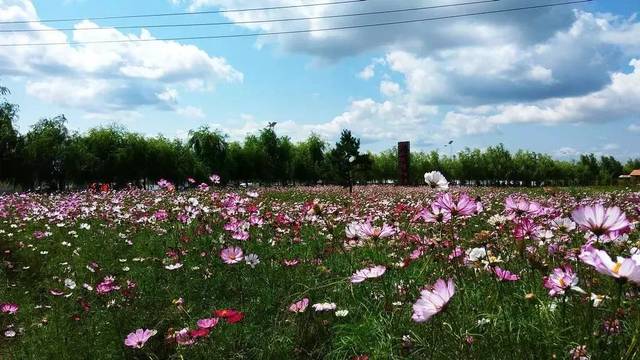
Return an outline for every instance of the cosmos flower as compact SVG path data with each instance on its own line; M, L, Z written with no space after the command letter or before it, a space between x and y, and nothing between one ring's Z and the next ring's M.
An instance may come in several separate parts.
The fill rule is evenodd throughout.
M317 312L319 312L332 311L336 309L336 304L334 303L330 303L324 302L326 303L317 303L312 305L312 308Z
M445 177L438 171L432 171L424 173L424 180L426 184L430 187L434 189L441 190L448 190L449 184Z
M471 198L468 194L464 193L460 194L456 200L450 193L441 194L436 200L435 206L439 207L444 213L449 213L451 217L465 217L470 216L476 213L478 208L475 200Z
M245 256L244 260L247 265L251 266L251 268L255 268L260 262L259 257L255 254L250 254L246 256Z
M413 306L413 312L412 319L417 322L426 322L433 316L442 311L449 302L455 291L455 285L453 279L446 281L442 279L438 279L431 289L425 289L421 291L421 296Z
M362 269L355 272L351 277L351 283L358 283L362 282L367 279L380 277L385 273L386 269L384 266L375 266L363 269Z
M600 204L592 206L579 207L572 212L572 218L580 227L580 228L589 232L589 239L606 242L617 239L620 235L630 232L630 223L627 219L625 214L617 207L610 207L606 208Z
M576 223L571 220L570 218L564 217L558 217L551 221L551 227L556 230L563 232L570 232L576 229Z
M2 303L4 304L0 304L0 312L8 314L13 315L17 313L19 309L19 305L14 303Z
M422 220L428 223L433 223L437 222L444 223L448 222L451 218L451 213L442 209L434 203L430 208L424 208L417 213L412 220L413 221Z
M234 246L223 249L220 254L221 259L227 264L234 264L238 263L243 260L244 256L243 252L241 248L236 246Z
M137 329L136 331L129 334L126 338L124 342L126 346L134 348L142 348L145 344L152 336L156 335L157 331L155 330L141 329Z
M226 323L233 324L239 322L244 318L244 313L240 311L233 309L222 309L220 310L215 310L214 313L215 316L221 318L225 319Z
M520 276L497 266L493 268L493 271L499 281L507 282L510 281L516 281L520 279Z
M290 312L298 313L302 313L306 311L307 308L309 303L309 299L307 298L303 298L302 300L292 303L288 308Z
M592 245L589 244L582 247L579 259L583 262L595 268L596 272L617 278L630 281L640 286L640 254L632 255L631 258L625 258L618 256L615 263L605 251L594 248Z
M544 287L548 289L550 296L564 295L566 290L572 289L583 292L577 285L579 280L576 273L575 273L570 265L566 264L559 268L555 268L551 274L543 278Z
M529 217L535 217L544 213L544 209L540 203L533 201L531 201L523 197L510 196L505 199L505 211L508 218L512 220L516 218L528 216Z
M215 184L219 184L221 180L221 178L220 176L216 174L212 174L209 178L212 183Z
M359 237L366 239L379 239L393 236L396 232L394 228L389 225L385 224L381 227L374 227L368 222L365 223L360 225L358 232Z
M197 322L197 326L200 328L206 329L210 329L216 326L219 321L219 319L215 317L213 318L209 318L199 319Z

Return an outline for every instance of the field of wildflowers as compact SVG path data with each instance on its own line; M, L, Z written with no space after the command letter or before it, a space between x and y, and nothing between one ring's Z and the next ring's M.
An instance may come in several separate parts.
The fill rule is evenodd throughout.
M384 186L355 187L353 195L338 187L232 189L217 187L216 181L178 192L170 182L162 181L158 190L97 190L55 194L0 194L0 249L2 256L0 298L0 359L25 359L470 359L615 359L640 357L640 254L639 247L640 192L632 189L571 189L449 188L439 174L426 174L427 187L407 188Z

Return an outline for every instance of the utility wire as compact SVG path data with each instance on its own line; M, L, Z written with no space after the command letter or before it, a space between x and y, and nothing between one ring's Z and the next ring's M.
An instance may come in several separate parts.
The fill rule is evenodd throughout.
M262 7L235 9L223 9L206 11L188 12L161 13L151 14L122 15L114 16L103 16L87 18L66 18L54 19L32 20L8 21L2 21L0 24L14 24L37 23L68 22L72 22L86 20L106 20L123 19L142 18L159 17L182 16L192 15L211 14L232 13L258 11L286 9L320 6L336 5L363 2L368 0L341 0L339 1L335 1L316 3Z
M233 25L283 22L340 18L344 18L362 16L388 14L445 8L472 5L490 3L495 3L501 0L476 0L478 1L464 2L451 4L435 5L409 8L373 11L353 13L328 15L322 15L310 17L300 17L273 19L238 21L193 23L171 24L128 25L120 26L91 27L81 28L58 28L36 29L0 29L0 33L14 32L18 33L23 32L41 32L64 31L75 31L123 29L154 28L167 28L208 26Z
M547 8L558 6L576 4L590 2L594 0L578 0L572 1L519 7L484 11L480 12L450 15L409 20L403 20L365 24L323 28L294 30L271 32L221 35L192 36L157 38L133 39L111 40L102 40L78 42L60 42L38 43L26 43L0 44L0 47L48 46L59 45L75 45L98 44L130 43L139 42L175 41L190 40L218 39L282 35L320 32L386 26L450 19L492 14Z

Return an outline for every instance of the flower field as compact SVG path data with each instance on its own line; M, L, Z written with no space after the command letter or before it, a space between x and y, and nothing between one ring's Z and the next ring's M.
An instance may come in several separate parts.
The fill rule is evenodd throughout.
M640 357L640 255L639 246L640 192L627 188L522 189L504 188L446 188L437 176L425 179L433 186L409 188L385 186L355 187L352 195L340 187L263 188L247 189L222 188L213 181L181 192L164 180L157 190L130 189L114 191L106 188L59 194L0 194L0 249L2 256L0 299L0 359L438 359L615 359Z

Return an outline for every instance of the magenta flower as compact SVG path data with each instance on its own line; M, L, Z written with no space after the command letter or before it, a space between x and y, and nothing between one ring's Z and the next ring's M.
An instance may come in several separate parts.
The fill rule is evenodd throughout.
M96 285L96 292L99 294L107 294L114 291L119 290L120 288L115 282L115 277L111 276L108 276L103 279L103 281Z
M2 303L4 304L0 304L0 312L13 315L17 313L19 309L19 305L14 303Z
M142 329L138 329L134 332L130 333L124 341L125 345L134 348L142 348L147 341L158 332L155 330Z
M297 313L301 313L305 312L309 304L309 300L308 298L304 298L301 300L291 304L289 307L289 311L292 312Z
M493 270L494 274L495 274L499 281L505 281L503 282L512 281L516 281L520 279L520 276L509 271L496 266Z
M448 303L455 292L455 285L453 279L446 281L442 279L438 279L431 289L425 289L421 291L421 296L413 306L413 312L412 319L417 322L426 322L433 316L438 313L441 312Z
M351 277L351 283L358 283L362 282L367 279L381 277L385 272L387 267L381 266L373 266L373 267L362 269L355 272Z
M546 288L549 290L549 295L553 297L557 295L564 295L567 289L575 289L581 291L581 289L577 287L578 281L577 274L573 270L571 266L567 264L559 268L555 268L551 274L543 278L544 286Z
M597 272L617 278L631 281L640 286L640 254L636 254L629 258L617 257L615 263L605 251L594 248L591 244L587 245L583 246L579 257L581 261L595 268Z
M541 227L539 227L532 219L524 217L526 218L519 218L515 226L513 231L514 235L517 239L521 240L525 238L536 239Z
M236 246L234 246L223 249L220 254L221 259L227 264L235 264L240 262L244 259L244 255L242 250L241 248Z
M626 233L630 232L630 223L627 219L625 214L617 207L604 208L600 203L592 206L579 207L572 212L572 219L578 224L581 229L589 231L590 233L589 239L605 242L613 240Z
M476 213L478 207L474 199L471 198L468 194L464 193L460 194L456 201L450 193L444 193L439 196L434 205L439 208L445 213L449 213L451 217L461 216L462 217L470 216Z
M197 322L197 326L202 329L209 329L215 327L219 321L219 319L214 317L215 318L209 318L199 319Z

